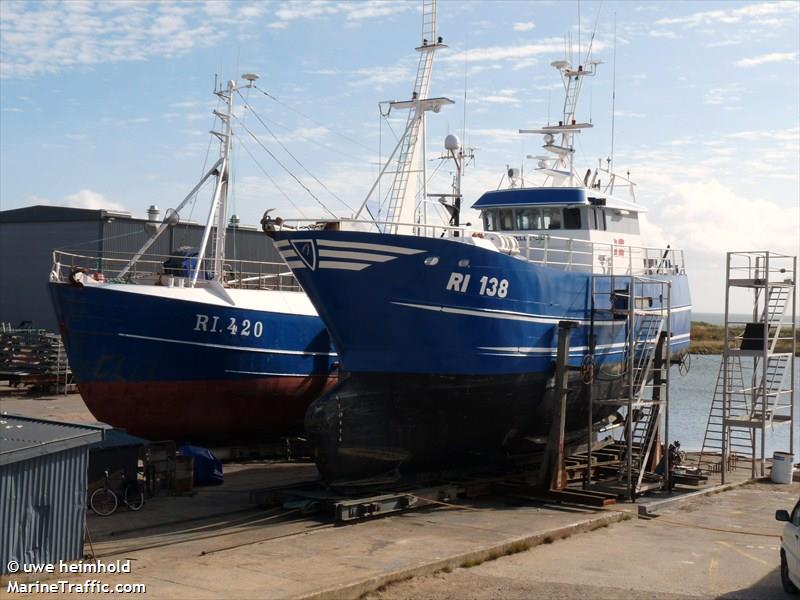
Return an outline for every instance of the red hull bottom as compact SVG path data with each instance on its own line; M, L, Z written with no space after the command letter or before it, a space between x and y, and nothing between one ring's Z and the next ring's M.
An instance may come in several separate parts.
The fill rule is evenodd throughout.
M132 434L153 440L169 439L180 440L231 440L302 433L304 413L310 402L335 383L337 377L266 377L256 379L200 381L103 382L79 383L78 387L85 403L95 418L114 427L122 428Z

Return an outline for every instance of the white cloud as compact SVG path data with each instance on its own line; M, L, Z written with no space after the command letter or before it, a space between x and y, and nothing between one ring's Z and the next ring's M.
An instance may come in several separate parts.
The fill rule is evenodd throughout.
M513 31L523 32L533 30L536 26L534 21L528 21L526 22L517 22L513 24Z
M673 39L677 39L678 37L677 33L673 31L667 30L649 30L649 36L658 38Z
M666 188L666 193L650 206L650 224L642 232L648 236L647 243L658 244L670 243L673 247L684 249L692 293L695 300L695 311L721 312L720 307L724 296L723 273L726 252L769 249L776 252L796 255L800 249L800 207L780 205L769 200L743 196L714 178L682 183L677 177ZM733 310L742 310L741 305Z
M61 201L51 201L47 198L33 197L30 200L30 204L35 204L90 209L102 209L116 211L122 211L126 209L121 203L108 199L101 193L88 189L81 189L79 192L65 196Z
M381 90L383 86L396 83L399 81L408 81L411 77L411 69L404 65L397 65L388 67L374 67L357 69L352 73L353 77L349 85L356 87L365 86L370 86L377 90Z
M735 105L741 100L742 87L736 83L731 85L713 88L710 89L704 94L703 103L709 105L724 105L728 106Z
M662 18L656 21L656 25L685 25L689 27L695 27L703 25L734 24L745 22L749 24L774 24L782 22L775 15L785 15L787 19L795 17L797 13L797 2L791 1L762 3L748 5L738 8L695 12L687 16Z
M414 8L414 4L400 0L364 0L352 2L331 2L327 0L294 0L284 3L275 12L276 20L268 26L275 29L286 29L290 22L306 19L316 19L336 15L341 15L352 24L363 20L388 16L400 13Z
M798 53L794 52L786 52L782 53L778 52L771 53L760 55L754 57L744 58L736 62L736 65L740 67L754 67L769 63L788 62L796 62L798 59Z
M513 60L528 59L543 54L555 56L563 56L564 48L564 41L556 38L549 38L536 43L505 46L495 46L471 49L466 51L452 53L442 56L441 62L455 62L459 63L470 62ZM595 39L593 47L594 52L602 51L606 46L604 42Z
M170 58L183 55L196 48L214 46L223 36L225 27L246 27L253 19L267 11L261 2L222 3L218 2L170 4L126 1L97 3L63 2L3 2L0 20L3 42L0 58L0 76L5 79L26 78L46 74L54 74L71 68L117 62L139 61L157 57Z

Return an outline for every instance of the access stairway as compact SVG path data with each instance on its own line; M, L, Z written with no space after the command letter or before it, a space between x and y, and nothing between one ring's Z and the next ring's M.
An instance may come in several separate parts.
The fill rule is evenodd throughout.
M796 281L796 258L769 252L730 252L728 256L724 346L720 367L710 409L699 461L701 467L722 471L724 481L726 472L750 462L752 478L757 475L756 463L761 462L760 475L765 475L765 433L767 427L792 423L794 416L794 362L792 358L796 351L796 319L793 300ZM730 299L735 290L749 290L752 294L752 319L744 323L731 318ZM789 436L789 451L793 453L793 436Z
M615 444L623 450L622 467L619 472L618 481L625 484L626 495L630 500L650 489L661 488L664 484L663 477L655 474L651 468L659 434L659 426L668 400L669 342L671 335L671 306L669 282L637 276L594 275L592 285L592 330L596 319L608 319L609 315L615 320L622 321L627 332L625 381L621 396L617 398L595 400L594 405L612 405L625 408L625 422L621 437ZM611 290L611 299L604 298L605 290ZM655 297L660 298L660 306L653 307Z

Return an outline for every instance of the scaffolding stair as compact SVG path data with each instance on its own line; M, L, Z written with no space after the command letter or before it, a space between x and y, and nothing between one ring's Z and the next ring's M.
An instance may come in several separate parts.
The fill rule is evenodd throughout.
M796 257L766 251L728 252L726 274L725 341L720 368L708 418L700 462L715 466L711 457L718 453L722 455L719 465L725 484L725 473L738 466L741 456L750 459L752 477L756 476L756 463L760 461L760 475L765 475L766 457L765 435L767 426L792 422L794 398L793 384L795 379L793 353L795 346L793 341L790 351L779 351L778 342L795 339L796 329L794 301L797 269ZM730 318L731 295L737 290L752 292L752 320L743 324ZM793 439L790 435L789 451L793 453Z
M737 356L728 356L722 358L716 381L702 447L698 460L699 464L710 465L722 454L724 437L723 419L725 418L724 391L729 389L729 400L727 408L728 423L736 419L749 419L751 412L748 390L745 385L741 357ZM752 459L754 448L753 430L749 428L743 429L736 427L729 431L727 442L728 452L734 457L731 463L735 464L737 456L744 456ZM723 384L727 376L727 386Z
M660 296L666 305L659 309L651 308L652 299L648 297L647 290L652 294L654 282L631 276L594 276L592 284L593 317L624 319L628 342L626 346L627 377L619 398L597 400L597 404L611 404L628 407L623 437L620 441L623 448L623 465L619 472L619 480L628 479L628 495L634 496L654 487L661 487L662 480L647 471L656 444L665 396L666 372L669 366L669 290L660 290ZM608 279L608 285L599 285L598 281L603 278ZM609 294L608 301L601 296Z

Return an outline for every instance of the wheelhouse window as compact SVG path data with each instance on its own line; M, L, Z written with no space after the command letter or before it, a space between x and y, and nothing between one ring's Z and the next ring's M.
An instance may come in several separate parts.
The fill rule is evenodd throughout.
M516 215L516 229L521 231L538 229L538 225L541 218L541 212L539 209L531 208L520 208L515 211Z
M483 213L484 230L489 231L497 231L499 228L497 221L496 211L489 210L485 210Z
M581 212L580 208L565 208L563 212L564 222L564 229L572 230L581 229Z
M560 208L542 208L542 217L538 229L548 230L561 229L562 223L562 212Z
M506 231L510 231L514 230L514 213L513 209L499 209L499 221L500 229Z
M612 232L638 234L639 230L638 214L626 211L612 210L610 213L608 223L608 229Z

